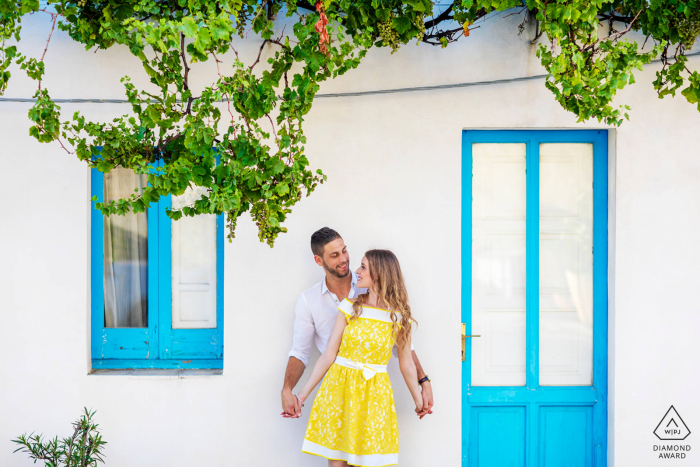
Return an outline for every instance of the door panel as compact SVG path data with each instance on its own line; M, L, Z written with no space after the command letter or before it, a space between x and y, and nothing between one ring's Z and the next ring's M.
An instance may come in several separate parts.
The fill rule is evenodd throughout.
M592 410L591 406L567 407L545 407L540 407L540 418L539 422L540 428L540 465L544 467L584 467L592 465L593 450L592 439Z
M540 234L539 257L539 354L540 364L539 385L592 385L592 283L593 169L593 145L589 143L551 143L539 145L539 162L540 166L539 185L539 230Z
M606 462L607 412L607 131L464 131L462 259L463 326L466 336L463 369L463 466L604 466Z
M526 278L525 263L526 241L525 168L526 144L475 144L473 148L473 171L474 205L472 221L473 225L473 301L472 316L475 332L483 330L481 338L473 342L472 355L472 384L476 386L524 386L526 381L525 364L525 332Z
M526 463L525 453L526 419L526 412L525 407L474 407L471 431L475 433L478 438L474 443L475 448L472 453L471 466L476 467L524 467Z

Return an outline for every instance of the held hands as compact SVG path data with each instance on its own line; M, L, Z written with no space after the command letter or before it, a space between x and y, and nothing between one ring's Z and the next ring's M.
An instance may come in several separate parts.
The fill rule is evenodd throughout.
M301 409L302 403L296 395L292 394L291 390L282 390L282 404L283 412L280 414L285 418L298 418L302 416Z
M422 397L417 397L413 399L416 406L415 411L418 416L422 419L422 416L426 413L425 406L424 401L423 403Z
M423 413L424 415L423 405L421 401L420 405L417 401L415 411L418 416L422 419Z
M416 406L415 411L417 416L421 419L428 414L432 414L432 395L430 395L430 400L429 404L426 400L426 394L424 389L422 395L422 399L415 400Z
M422 408L421 412L415 411L421 420L425 415L433 413L432 408L434 404L431 384L428 380L421 385L422 391Z

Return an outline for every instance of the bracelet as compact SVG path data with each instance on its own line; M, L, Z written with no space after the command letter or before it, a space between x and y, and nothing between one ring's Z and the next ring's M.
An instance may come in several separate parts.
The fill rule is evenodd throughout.
M301 405L301 407L304 407L304 401L297 395L299 394L294 394L294 395L299 401Z
M419 379L418 383L422 386L422 384L426 382L430 382L432 380L427 376L429 375L425 375L423 378Z

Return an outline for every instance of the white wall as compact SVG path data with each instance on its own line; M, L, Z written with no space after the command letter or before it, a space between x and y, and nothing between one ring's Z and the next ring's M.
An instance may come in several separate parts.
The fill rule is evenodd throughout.
M89 179L86 167L55 144L41 145L28 137L27 104L0 103L0 219L0 310L0 466L32 466L8 441L24 431L66 435L84 405L95 409L106 441L107 466L120 467L147 465L271 466L323 466L325 461L299 453L307 418L292 421L280 418L279 394L291 336L294 303L298 293L323 277L310 255L307 239L314 230L326 224L339 230L349 246L354 269L366 248L390 247L400 258L419 325L415 348L434 383L435 413L420 422L412 416L410 396L393 361L391 368L400 423L401 466L460 466L461 462L460 256L461 136L462 128L602 128L598 123L580 124L558 106L540 81L414 93L318 99L306 120L307 152L314 168L323 168L329 180L294 209L274 249L258 242L254 223L242 218L235 241L225 249L225 368L222 377L89 376ZM617 132L614 236L611 317L610 459L618 466L655 465L653 429L672 403L692 430L700 424L700 403L696 396L700 365L694 357L700 353L698 284L700 201L700 113L681 98L658 100L651 86L654 67L637 75L637 84L620 94L620 101L632 105L631 118ZM321 88L324 93L501 79L542 73L530 43L533 30L517 35L518 16L490 19L459 44L444 49L411 45L392 55L386 50L373 50L360 68ZM128 73L138 84L144 80L138 62L123 50L86 51L56 30L47 55L47 86L54 97L123 98L119 77ZM23 31L33 53L40 56L49 27L47 15L28 18ZM79 109L92 118L106 120L129 110L128 106L108 104L62 104L66 116ZM6 96L31 97L34 86L17 71ZM256 53L260 43L254 37L239 46L244 57ZM209 73L201 82L213 80L213 62L197 67Z

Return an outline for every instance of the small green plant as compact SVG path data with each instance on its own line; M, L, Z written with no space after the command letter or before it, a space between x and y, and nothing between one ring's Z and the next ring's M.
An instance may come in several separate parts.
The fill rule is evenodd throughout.
M39 460L44 461L45 467L81 467L96 466L98 461L104 463L101 449L106 442L102 440L102 436L98 431L98 425L94 423L92 419L95 413L84 408L84 412L80 419L72 423L74 430L73 434L70 438L46 440L42 435L24 434L11 441L21 446L13 452L26 452L35 463Z

